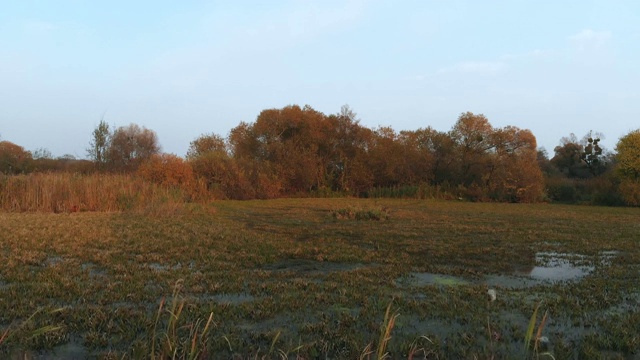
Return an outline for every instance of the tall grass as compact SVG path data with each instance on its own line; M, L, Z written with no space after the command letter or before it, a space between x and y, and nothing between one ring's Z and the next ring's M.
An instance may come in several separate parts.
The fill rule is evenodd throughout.
M548 315L548 311L545 311L544 315L539 323L537 323L537 318L538 310L541 304L542 303L538 303L535 308L533 313L530 319L525 336L525 341L524 345L525 349L525 353L528 358L540 358L540 356L546 356L552 359L555 359L551 353L547 352L541 353L539 352L543 339L542 335L546 324ZM536 324L537 326L537 331L534 337L534 330L536 330ZM533 347L533 351L531 354L530 351Z
M203 358L207 358L207 348L209 339L208 334L213 322L213 312L204 323L203 319L199 319L193 324L184 324L181 318L182 313L185 307L185 301L179 296L183 281L179 280L175 285L170 307L165 308L165 299L163 298L160 304L152 332L151 359L186 359L193 360ZM164 331L158 331L158 325L161 321L163 314L169 318L165 319L166 327Z
M4 211L19 212L55 212L100 211L109 212L147 209L152 204L177 204L197 200L205 196L201 186L189 189L177 187L162 186L132 175L110 174L95 174L87 175L67 173L32 173L34 174L12 176L0 175L0 209Z

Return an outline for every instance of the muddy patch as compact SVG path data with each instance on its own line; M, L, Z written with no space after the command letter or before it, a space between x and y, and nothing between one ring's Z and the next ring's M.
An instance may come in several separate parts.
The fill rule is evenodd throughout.
M503 275L487 275L484 279L484 283L490 287L500 287L516 289L530 288L531 287L545 283L543 281L523 276Z
M399 279L399 283L405 286L414 287L422 287L431 285L448 286L457 286L470 284L470 282L460 277L431 273L416 273L414 272L403 278Z
M48 256L44 262L43 266L48 267L53 267L60 263L64 261L64 259L60 256Z
M80 340L75 337L71 337L71 341L65 344L55 346L51 350L43 351L39 353L30 353L32 354L24 353L16 353L8 357L12 359L27 358L31 358L44 360L65 359L81 359L92 358L90 350L82 344Z
M266 265L262 267L262 270L277 272L290 272L310 274L327 274L335 272L347 271L351 271L365 267L365 265L357 263L346 263L326 262L322 262L310 260L298 259L291 259L289 260L285 260L275 263Z
M459 334L465 330L465 326L454 320L436 319L420 319L408 316L399 316L396 321L396 329L397 333L403 335L409 335L420 334L426 336L437 336L438 338L445 339L455 334Z
M84 271L88 271L90 278L106 277L108 275L107 274L106 270L101 268L95 264L91 262L86 262L81 265L81 269Z
M0 290L8 289L8 288L12 286L12 285L8 283L0 278Z
M211 294L195 295L189 296L197 301L204 302L215 302L219 304L234 305L238 305L255 301L256 297L246 293L232 293L228 294Z
M633 314L640 310L640 292L636 291L631 293L630 293L625 296L625 301L607 308L603 313L607 316L624 316Z
M142 267L149 269L155 272L162 272L178 270L185 268L187 268L190 270L195 270L195 263L192 261L188 263L184 264L179 262L174 265L169 265L156 262L146 263L142 264Z

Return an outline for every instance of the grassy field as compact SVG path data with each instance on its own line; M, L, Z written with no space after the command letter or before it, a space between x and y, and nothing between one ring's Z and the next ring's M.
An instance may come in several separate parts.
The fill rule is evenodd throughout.
M247 202L224 201L172 210L170 214L137 212L49 214L33 213L0 213L0 353L11 356L146 358L161 356L231 358L376 358L387 353L389 358L546 358L550 353L556 359L638 358L640 351L640 213L638 208L615 208L397 200L343 199L291 199ZM495 302L487 295L490 288L496 292ZM530 331L532 314L537 320Z

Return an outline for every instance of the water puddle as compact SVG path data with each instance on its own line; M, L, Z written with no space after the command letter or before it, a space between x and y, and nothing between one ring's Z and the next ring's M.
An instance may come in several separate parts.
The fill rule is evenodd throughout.
M150 269L157 272L163 272L171 270L179 270L183 268L183 267L187 268L191 270L195 269L195 263L192 261L187 264L183 265L182 263L178 262L178 263L174 265L170 265L162 264L157 262L147 263L143 264L142 266Z
M539 285L549 285L558 283L579 281L593 272L597 264L607 267L619 252L613 251L603 251L594 257L589 257L579 254L552 252L540 252L535 254L535 266L523 268L518 268L511 274L497 274L487 275L479 280L469 280L459 277L434 273L411 273L407 276L400 278L399 282L405 286L418 287L433 285L446 286L457 286L471 284L485 284L491 287L501 287L517 289L533 287Z
M535 257L537 266L534 267L525 275L534 280L553 282L570 281L578 280L583 277L588 275L595 269L586 258L584 255L565 253L546 252L542 253L537 253Z
M511 275L487 275L484 280L486 284L492 287L496 286L516 289L534 287L532 286L554 284L562 282L568 282L577 281L590 274L596 269L592 260L583 255L578 254L551 252L540 252L535 254L535 266L527 269L518 269Z
M232 293L228 294L218 294L214 295L210 294L194 295L189 296L198 301L205 301L203 302L212 301L220 304L233 305L237 305L241 304L255 301L256 297L246 293Z
M100 268L95 264L91 262L87 262L82 264L81 265L81 269L89 272L89 276L92 278L103 277L107 276L107 274L106 270Z
M450 286L466 285L470 282L460 277L451 276L432 273L410 273L408 277L401 279L400 282L404 285L412 287L422 287L431 285Z
M8 358L14 359L23 358L31 358L44 360L65 359L81 359L92 358L89 349L81 344L79 340L72 337L68 343L55 346L50 350L45 351L35 354L24 353L20 354L18 352Z

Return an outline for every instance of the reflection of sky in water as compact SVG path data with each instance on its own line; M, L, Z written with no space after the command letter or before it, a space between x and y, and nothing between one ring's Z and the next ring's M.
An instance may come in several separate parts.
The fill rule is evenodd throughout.
M479 281L489 286L495 286L518 289L531 287L543 284L549 285L555 283L567 281L578 281L595 271L595 265L608 266L619 252L614 250L600 252L595 258L580 254L549 252L540 252L535 254L535 262L537 266L519 266L510 274L487 274ZM475 281L453 276L433 273L411 273L407 276L400 279L405 285L418 287L432 285L439 285L456 286L476 283Z
M543 265L541 266L536 266L532 268L528 275L530 278L538 280L555 281L564 281L578 279L587 275L594 270L594 266L578 266L570 261L570 259L584 262L586 256L575 254L569 254L549 252L550 253L536 253L536 262Z
M553 267L546 267L538 266L533 268L529 274L531 278L539 280L562 281L577 279L587 275L593 270L593 267L576 267L567 262L568 263L555 263Z

